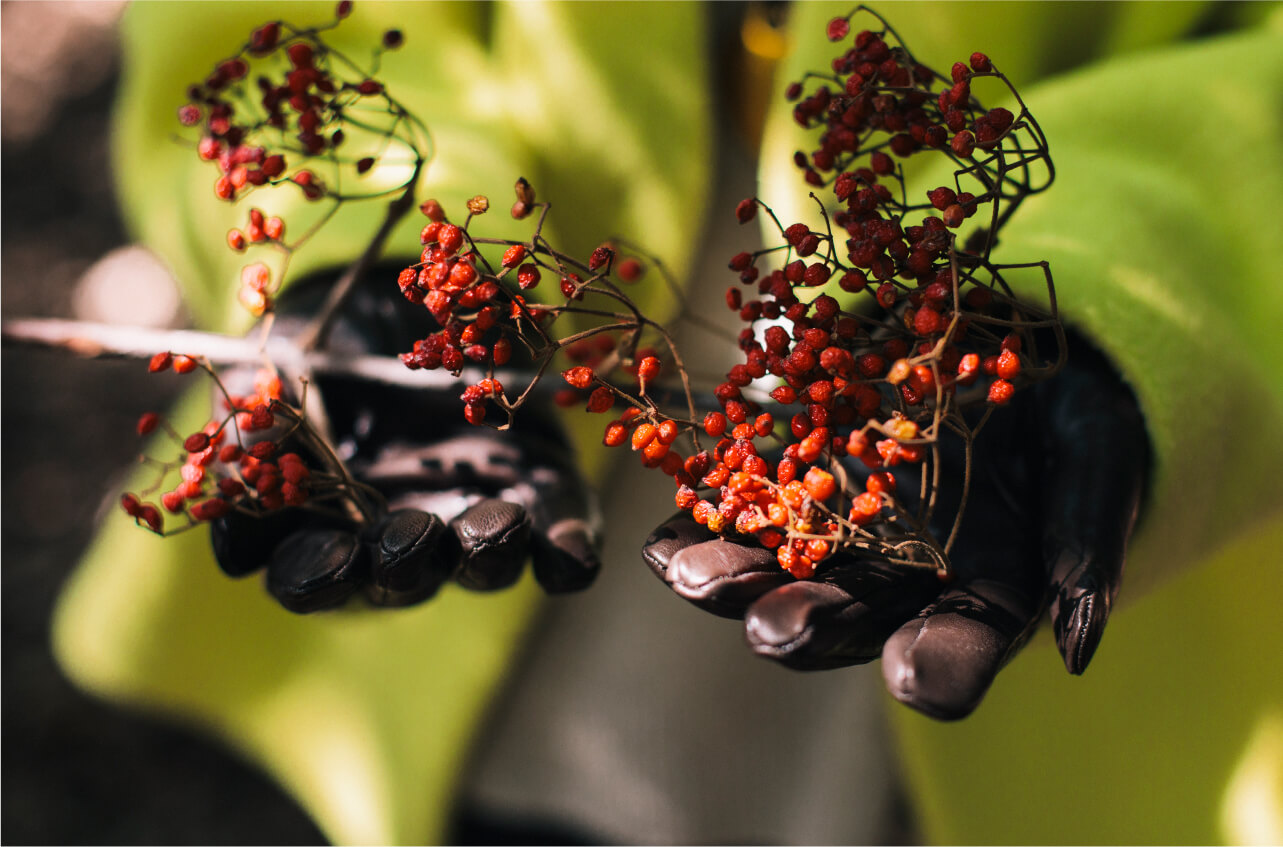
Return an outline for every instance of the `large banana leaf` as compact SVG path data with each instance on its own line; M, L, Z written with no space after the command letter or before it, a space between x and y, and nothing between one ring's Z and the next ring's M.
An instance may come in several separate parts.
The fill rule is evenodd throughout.
M1116 62L1028 92L1048 134L1059 171L1056 185L1013 218L1003 246L1005 257L1050 258L1064 314L1088 330L1119 364L1141 400L1156 460L1146 509L1132 546L1121 599L1137 604L1119 613L1085 679L1069 679L1046 639L1004 672L989 702L961 727L941 727L901 715L933 836L950 842L1226 842L1283 837L1283 748L1272 728L1283 715L1283 629L1270 601L1283 587L1277 551L1283 540L1283 443L1283 381L1275 364L1283 353L1283 297L1266 244L1283 243L1283 222L1272 211L1283 186L1283 33L1277 30ZM1194 570L1146 597L1146 589L1185 566ZM1178 111L1198 118L1172 121Z
M218 734L283 782L335 842L416 843L440 840L455 778L485 703L530 619L537 592L529 580L499 595L478 595L451 589L421 608L371 613L355 610L298 618L274 606L256 580L230 582L215 569L203 530L160 541L118 515L105 526L60 599L53 631L57 657L71 678L97 694L197 723ZM707 195L709 126L702 10L693 5L560 3L357 3L353 16L334 32L334 44L358 60L388 27L404 31L406 46L385 56L381 78L431 129L436 149L420 197L436 196L453 211L478 192L492 196L491 233L524 235L529 228L506 220L513 181L524 175L558 208L551 237L583 256L605 237L633 232L680 274L690 257ZM276 14L304 26L329 19L332 3L145 3L131 6L123 24L126 64L116 123L115 172L124 209L137 237L165 259L182 285L193 317L206 328L235 329L244 324L234 300L239 266L246 260L225 247L222 233L245 220L245 205L220 204L211 193L215 172L172 139L185 86L246 40L250 29ZM384 202L347 206L293 263L291 275L351 261L378 226ZM296 193L254 196L252 204L287 217L306 213ZM401 225L387 248L390 255L417 255L419 220ZM193 426L208 409L200 390L183 411Z
M1051 260L1064 317L1085 329L1116 361L1141 400L1154 449L1155 466L1145 514L1131 550L1122 599L1135 605L1118 614L1086 678L1071 679L1044 637L1002 674L986 703L962 725L942 725L897 709L910 780L930 840L951 843L1140 843L1276 840L1283 834L1283 717L1283 631L1270 601L1283 587L1277 552L1283 540L1283 443L1283 382L1276 364L1283 352L1283 298L1268 245L1283 243L1283 220L1274 212L1283 184L1283 17L1275 10L1270 29L1179 48L1138 53L1031 87L1025 82L1105 49L1136 48L1181 32L1195 10L1169 4L1117 7L1119 28L1105 27L1081 4L1023 9L1004 4L968 8L952 4L944 66L976 49L986 50L1016 83L1046 132L1058 173L1051 190L1030 200L1004 230L998 261ZM799 139L781 112L768 130L761 186L767 203L799 179L786 160ZM801 7L811 53L789 60L794 72L832 51L813 38L834 8ZM894 7L886 11L917 54L938 62L930 32L913 28L936 18L925 11L903 24ZM918 174L910 191L941 184L942 174ZM1019 37L988 38L1019 19ZM1184 567L1191 571L1142 595ZM1029 43L1053 48L1023 54Z

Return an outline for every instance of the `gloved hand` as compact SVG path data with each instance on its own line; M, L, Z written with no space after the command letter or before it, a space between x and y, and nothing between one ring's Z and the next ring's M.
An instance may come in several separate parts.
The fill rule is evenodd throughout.
M377 489L387 499L387 512L365 527L302 507L285 509L260 518L235 512L214 522L211 541L220 566L228 575L243 576L265 567L267 587L283 607L300 614L338 606L360 590L374 605L403 606L428 600L448 578L471 590L497 590L515 583L529 557L538 582L550 593L580 590L590 584L599 570L594 500L576 468L571 450L552 415L529 404L521 409L513 429L503 432L465 422L458 390L404 388L349 378L321 378L310 390L320 390L337 449L354 478ZM408 350L433 327L428 312L399 298L392 275L376 273L348 299L326 345L329 352L391 355ZM323 279L316 284L298 283L281 298L273 331L289 337L300 332L326 292ZM246 377L233 371L222 376L226 384ZM306 457L306 446L290 445Z
M953 547L951 580L943 582L931 570L901 567L848 554L829 558L813 580L798 581L779 568L773 550L714 536L683 512L658 528L646 542L642 556L672 590L709 612L743 619L747 641L754 652L800 670L823 669L865 663L881 655L886 686L898 700L932 717L947 720L963 718L977 706L1000 669L1030 637L1045 608L1049 610L1057 644L1070 673L1082 673L1098 645L1119 585L1125 552L1145 486L1149 460L1147 435L1135 398L1104 358L1084 341L1071 337L1069 362L1059 376L1017 394L1008 408L996 410L974 445L972 486L963 525ZM960 494L964 455L957 443L944 447L940 516L951 522ZM915 475L898 480L901 494L918 490ZM932 527L938 538L947 538L947 527Z

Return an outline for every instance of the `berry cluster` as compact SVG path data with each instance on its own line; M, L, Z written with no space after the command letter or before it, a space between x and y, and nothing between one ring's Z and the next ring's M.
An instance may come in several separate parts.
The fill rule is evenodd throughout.
M677 483L676 504L714 532L754 536L797 578L807 578L832 553L852 547L947 573L950 539L937 539L928 528L936 502L939 439L950 430L970 444L989 414L964 414L968 408L1005 406L1019 387L1054 373L1063 359L1064 344L1046 262L1003 266L989 259L998 232L1022 199L1047 187L1053 173L1043 133L1010 84L987 57L976 52L946 79L918 63L879 17L881 29L859 31L828 74L809 74L786 91L801 126L821 130L815 150L794 155L808 185L833 192L829 204L817 201L826 224L818 232L803 222L786 226L756 197L740 202L735 213L742 224L767 214L783 244L729 260L741 283L726 290L726 303L747 325L738 337L744 358L711 393L720 409L699 415L686 371L670 338L641 315L609 276L615 253L603 246L583 265L553 250L537 235L524 244L472 238L465 225L448 224L438 206L427 204L421 261L400 273L401 292L429 309L442 327L401 358L411 367L459 369L471 361L489 370L463 393L467 420L482 423L487 400L511 414L558 352L570 359L559 398L599 414L623 406L604 429L606 446L630 445L646 466L663 469ZM903 161L918 154L951 161L955 180L912 199L906 194ZM636 344L642 330L657 330L685 390L686 411L665 410L661 356ZM534 378L514 401L495 377L518 343L534 356ZM1022 269L1042 274L1051 310L1017 301L1006 277ZM981 107L971 87L983 77L1005 83L1020 111ZM897 496L896 467L920 467L917 505L910 510ZM592 330L558 338L552 324L569 312L598 318ZM524 299L546 274L558 281L561 303L538 306ZM521 218L536 207L528 185L520 181L514 215ZM507 248L493 267L476 250L482 242ZM586 293L614 299L626 312L581 303ZM847 39L851 15L828 24L832 41ZM1056 354L1039 350L1036 329L1055 339Z
M628 255L616 262L618 246L602 243L584 262L552 248L541 234L549 204L536 202L534 188L524 179L517 180L512 215L518 219L532 218L536 223L530 239L523 242L474 236L469 229L476 218L489 210L489 199L479 196L469 201L467 218L460 224L451 223L441 205L431 199L420 206L428 221L421 233L421 260L399 272L398 285L404 298L426 307L440 327L400 357L410 369L444 369L458 374L468 364L484 369L484 376L468 385L462 396L466 420L477 425L485 422L489 403L505 414L504 429L559 354L574 366L564 372L567 386L554 395L559 406L583 405L590 412L603 413L622 401L634 408L649 404L647 386L655 382L662 367L655 344L681 362L667 330L641 313L623 289L641 279L651 261ZM515 353L532 364L520 392L508 393L496 375L496 369L508 365ZM553 324L568 318L578 322L578 329L560 337L552 332ZM554 302L537 302L535 298L554 285ZM483 248L501 248L490 259Z
M705 430L721 438L703 484L715 489L707 500L689 488L678 489L677 504L716 532L731 527L776 550L781 566L803 579L834 551L854 547L947 572L949 539L936 539L927 528L935 505L939 439L950 430L970 443L983 423L963 414L969 404L1005 405L1018 387L1049 375L1060 366L1064 348L1047 264L998 265L989 258L999 230L1024 198L1047 187L1053 174L1044 136L1014 89L985 54L975 53L946 78L918 63L880 17L880 29L859 31L828 73L812 73L786 89L799 125L820 131L816 149L793 156L808 185L833 192L829 201L818 201L826 223L820 232L801 222L786 226L756 197L742 201L735 211L741 224L765 211L783 243L779 247L734 256L728 263L751 295L732 285L726 303L748 324L739 337L745 359L715 391L724 411L707 416ZM754 440L771 434L742 392L769 376L781 382L769 394L788 417L780 460L774 464L758 459ZM917 155L951 161L955 180L913 199L906 195L903 162ZM1026 267L1042 272L1052 311L1017 302L1004 275ZM982 77L1001 81L1019 104L1019 113L981 106L971 88ZM921 466L919 506L909 510L895 494L897 465ZM827 26L829 40L843 43L860 8ZM1050 360L1039 351L1034 331L1042 327L1056 337L1058 350ZM849 458L866 466L860 475L849 471Z
M136 426L139 437L163 429L178 449L173 459L142 458L158 472L154 483L146 490L121 496L121 508L138 523L161 535L172 534L227 515L234 510L259 516L288 507L341 510L342 516L370 514L369 491L351 481L293 404L282 398L282 380L272 371L260 369L246 394L231 394L224 382L204 359L165 352L154 355L148 369L154 373L172 370L180 375L203 369L216 383L224 413L184 438L157 412L143 413ZM181 525L167 529L161 507L142 499L164 489L159 498L164 511L185 519Z
M352 13L351 1L339 2L333 23L302 30L278 20L259 26L236 54L218 63L204 81L188 87L188 103L178 110L182 125L202 127L196 150L201 159L216 164L219 173L212 190L220 200L235 201L260 188L289 185L312 201L329 201L318 222L309 225L295 242L284 241L284 222L278 217L266 218L257 208L250 211L248 226L227 232L228 246L239 252L253 245L268 244L280 252L283 261L275 273L261 262L246 267L238 298L257 317L272 308L272 294L279 289L290 254L311 236L344 201L389 196L414 185L429 148L424 127L389 95L375 75L382 50L399 48L404 40L397 29L386 32L366 69L359 66L324 41L321 35ZM391 188L346 190L345 181L361 181L380 159L395 153L397 160L415 164L411 179Z

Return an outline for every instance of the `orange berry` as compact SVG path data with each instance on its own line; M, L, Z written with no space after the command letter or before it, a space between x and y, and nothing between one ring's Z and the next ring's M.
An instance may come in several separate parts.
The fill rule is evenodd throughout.
M617 421L611 423L606 427L603 438L604 446L613 447L621 445L627 438L627 428L621 423Z
M645 460L649 462L656 462L664 458L668 453L671 448L657 437L653 437L644 447L642 452Z
M634 451L643 449L653 440L657 438L658 432L657 427L649 423L642 423L633 432L631 438L631 446Z
M874 519L882 508L882 501L878 495L866 492L853 499L848 519L858 526L865 525Z
M832 497L836 490L836 483L833 475L819 468L811 468L804 477L803 484L811 497L817 501L824 501Z
M587 389L593 381L594 373L591 368L584 366L578 366L563 371L562 375L564 380L573 387L579 389Z

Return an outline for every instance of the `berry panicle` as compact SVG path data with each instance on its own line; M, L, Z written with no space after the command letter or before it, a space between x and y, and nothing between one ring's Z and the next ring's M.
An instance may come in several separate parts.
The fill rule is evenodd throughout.
M244 386L244 393L235 393L203 358L162 353L153 358L149 370L156 372L171 369L181 374L201 369L215 382L218 412L200 428L184 436L160 415L150 411L140 417L136 428L140 437L164 432L151 454L141 458L156 474L146 491L122 495L121 508L138 524L160 535L174 534L236 512L257 517L292 506L333 511L346 519L353 514L372 515L375 507L367 490L355 487L329 451L314 449L319 439L300 410L284 392L279 375L261 368ZM159 506L144 499L158 495ZM154 366L168 361L168 367Z
M250 208L246 222L226 234L227 247L237 252L271 246L277 258L274 269L261 261L246 265L238 293L241 304L257 317L271 310L291 256L343 202L393 196L412 187L432 150L426 128L389 93L385 85L373 75L381 52L400 48L404 38L397 29L385 33L367 70L327 43L325 34L354 12L350 1L337 4L333 22L302 29L283 21L270 21L254 29L239 50L216 64L205 78L187 87L187 103L177 112L180 125L200 130L195 146L198 157L216 168L212 191L219 200L234 202L270 188L295 193L323 207L297 226L298 238L288 240L285 219ZM413 175L403 184L370 188L369 174L384 157L399 163L414 162Z

